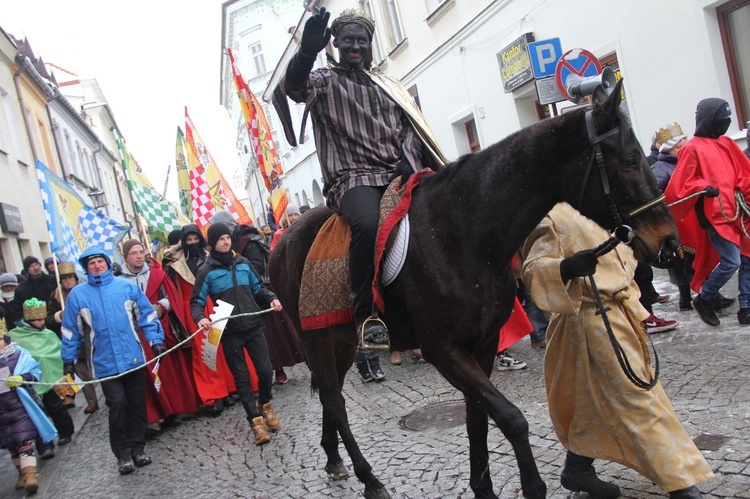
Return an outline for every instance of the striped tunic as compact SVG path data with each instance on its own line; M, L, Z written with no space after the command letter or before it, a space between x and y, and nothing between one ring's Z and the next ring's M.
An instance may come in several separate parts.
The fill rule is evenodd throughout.
M292 100L306 105L305 114L311 113L313 122L313 132L324 181L324 192L329 207L337 210L342 196L347 190L357 186L384 186L397 165L403 158L416 170L421 169L421 144L401 108L377 84L363 85L356 78L369 78L361 71L338 69L318 69L311 73L304 88L286 93Z

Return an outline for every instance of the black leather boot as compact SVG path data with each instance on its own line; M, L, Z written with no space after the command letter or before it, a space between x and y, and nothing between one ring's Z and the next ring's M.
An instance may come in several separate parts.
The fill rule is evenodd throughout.
M691 487L671 492L669 494L670 499L699 499L703 497L699 489L695 486L691 486Z
M561 484L566 489L575 492L585 492L595 499L617 499L620 495L620 490L618 486L614 484L605 482L599 479L592 464L594 459L578 455L568 450L566 457L565 465L561 475Z

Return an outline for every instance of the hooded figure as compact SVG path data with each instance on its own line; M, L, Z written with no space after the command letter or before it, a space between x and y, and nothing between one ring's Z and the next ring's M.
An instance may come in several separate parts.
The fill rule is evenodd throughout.
M728 103L724 100L719 98L708 98L699 102L696 112L696 125L695 136L716 139L725 134L731 123L731 110Z
M198 266L202 263L206 256L205 252L207 244L206 241L197 225L193 224L189 224L182 227L180 241L186 259L186 263L194 276L196 274ZM190 234L197 236L198 240L197 242L187 242L188 237ZM196 238L190 238L194 240Z
M739 221L732 218L738 209L734 191L739 191L746 199L750 198L750 160L731 138L724 135L731 122L731 111L727 102L719 97L701 100L697 107L695 137L686 143L679 152L677 165L665 192L666 202L670 203L705 190L708 185L712 187L705 195L686 201L671 208L680 233L680 241L684 246L695 249L694 274L690 287L699 294L693 301L692 305L706 324L716 327L720 325L714 302L720 297L719 291L739 269L739 305L738 320L741 325L750 325L750 240L745 236Z

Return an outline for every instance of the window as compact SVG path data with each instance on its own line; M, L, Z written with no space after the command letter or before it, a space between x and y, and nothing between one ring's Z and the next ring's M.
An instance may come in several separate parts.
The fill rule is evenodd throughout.
M380 64L384 60L383 53L377 35L377 33L373 33L373 39L371 44L373 60L375 64ZM359 0L359 5L360 9L370 16L374 18L371 7L370 0Z
M391 48L393 48L400 43L404 38L398 13L398 9L396 4L396 0L387 0L387 6L389 25L388 24L389 32L389 36L391 43Z
M472 153L480 151L481 149L476 126L475 120L471 119L465 123L465 128L470 150Z
M387 45L389 51L394 49L400 43L404 40L403 30L401 27L401 21L398 14L398 5L396 4L396 0L378 0L380 3L381 11L386 16L382 24L385 31Z
M260 42L257 42L250 45L250 49L252 61L253 76L258 76L266 72L266 66L263 53L263 50Z
M22 144L21 139L19 134L19 130L23 130L24 124L16 122L14 111L14 105L11 100L10 95L1 88L0 89L0 97L2 100L2 111L4 115L5 124L8 128L14 149L16 149L13 152L18 160L28 164L29 162L26 149ZM9 147L9 144L1 144L5 147Z
M737 119L741 129L750 118L750 0L731 0L717 9L718 18L724 51L727 62Z

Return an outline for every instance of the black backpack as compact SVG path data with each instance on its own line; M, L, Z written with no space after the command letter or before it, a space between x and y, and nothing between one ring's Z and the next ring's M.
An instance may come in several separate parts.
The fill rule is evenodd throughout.
M268 281L267 270L267 264L271 252L269 247L264 238L260 236L255 228L247 225L237 225L234 229L232 235L233 244L235 251L250 261L251 266L259 279L263 282Z

